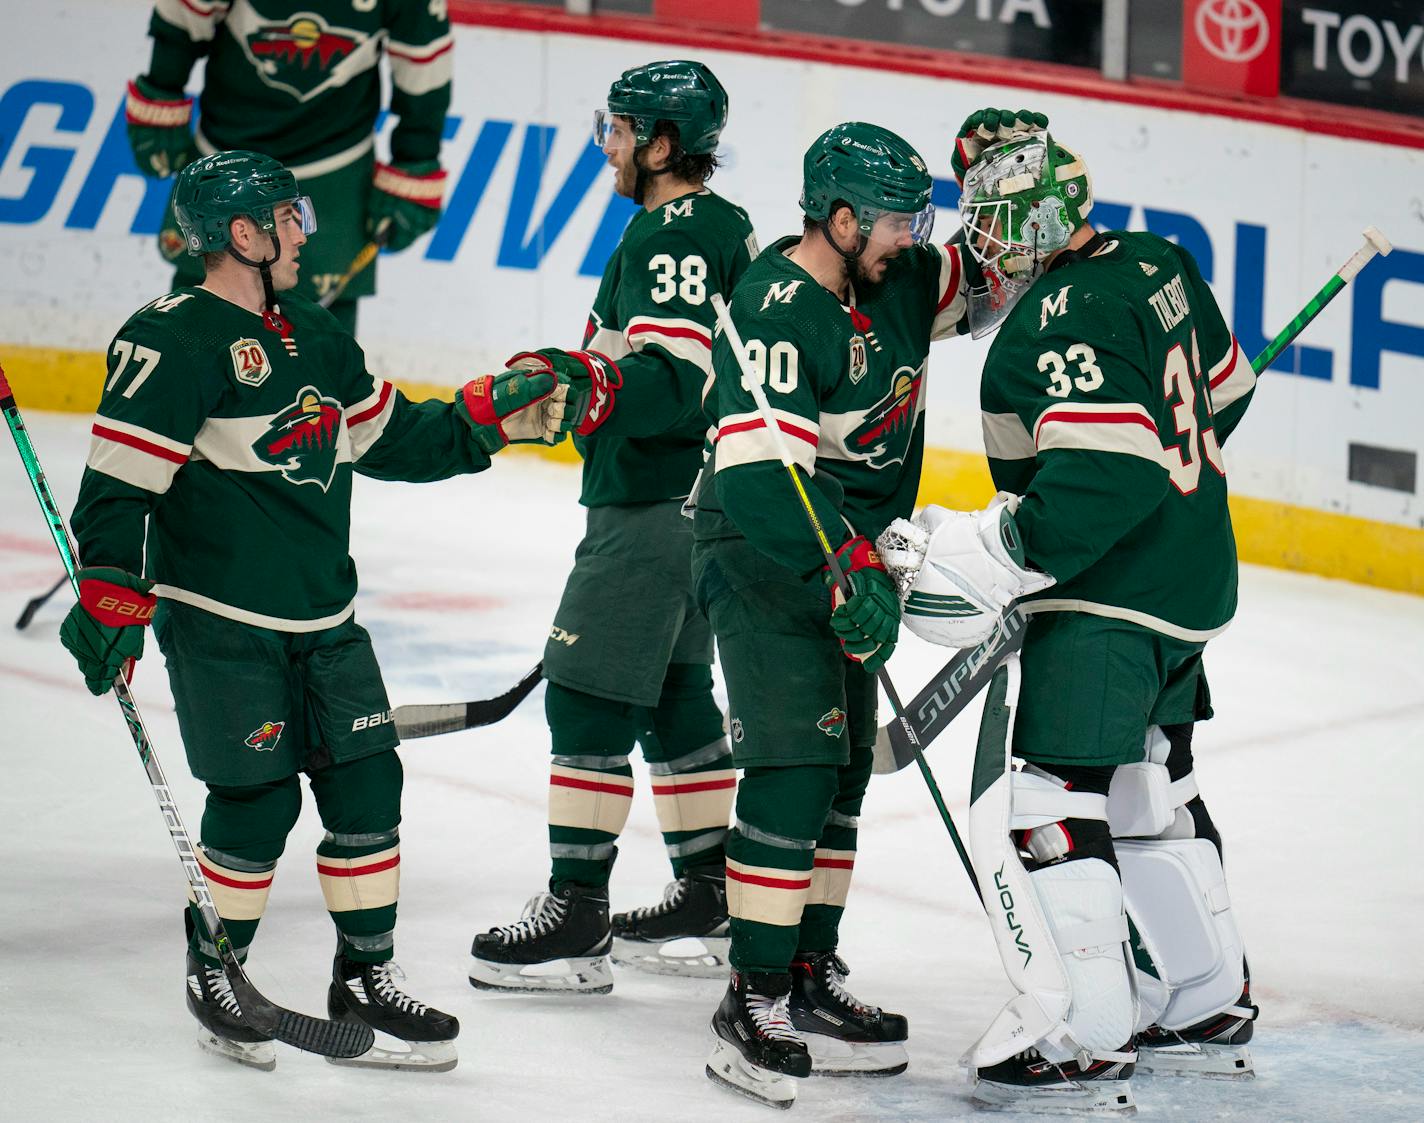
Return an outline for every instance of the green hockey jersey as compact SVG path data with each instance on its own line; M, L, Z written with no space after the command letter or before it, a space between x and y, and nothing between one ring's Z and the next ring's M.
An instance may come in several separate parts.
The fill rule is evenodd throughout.
M391 158L398 162L436 160L450 95L453 43L443 0L186 0L157 0L149 25L154 44L148 79L163 90L183 91L196 60L207 57L204 85L199 104L198 141L202 151L251 148L284 162L300 179L335 171L370 150L381 95L378 63L382 52L391 60L391 109L398 119L391 135Z
M911 247L890 261L884 279L850 309L785 254L799 239L788 236L767 249L748 269L729 308L795 463L810 478L806 489L834 548L854 533L874 539L895 517L907 517L913 509L923 459L926 368L930 342L968 329L959 248L933 244ZM696 533L700 539L742 535L769 557L801 574L824 564L818 544L729 343L720 333L712 351L716 382L707 406L716 428L710 487L705 478L697 500Z
M1016 517L1029 561L1057 578L1057 585L1035 600L1035 610L1075 610L1124 619L1180 639L1203 642L1227 626L1236 608L1237 566L1221 444L1243 416L1256 379L1189 253L1156 235L1118 231L1098 236L1080 251L1060 258L1014 306L990 349L980 391L986 449L996 487L1024 496Z
M490 463L449 401L408 402L391 384L367 372L362 350L327 311L289 294L280 304L287 323L281 335L260 317L202 288L185 288L149 303L126 322L109 347L108 371L73 519L82 564L120 567L156 581L155 593L246 624L286 631L314 631L335 626L352 613L358 578L348 551L353 470L379 478L420 482L485 469Z
M584 346L614 359L623 377L610 417L591 436L577 440L584 459L581 502L589 507L676 499L687 496L702 464L706 425L701 406L711 374L711 342L715 317L709 297L730 294L756 252L755 237L746 212L704 188L635 215L605 269L585 333Z

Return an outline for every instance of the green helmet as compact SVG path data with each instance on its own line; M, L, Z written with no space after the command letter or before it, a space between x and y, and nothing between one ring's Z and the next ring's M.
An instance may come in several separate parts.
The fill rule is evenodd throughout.
M189 254L196 256L221 251L231 244L230 222L238 216L249 217L275 239L274 208L286 203L295 205L302 220L304 233L314 232L315 224L310 201L300 196L296 177L276 159L253 152L240 150L213 153L186 166L179 175L173 196L174 211Z
M803 160L803 190L799 206L812 221L829 220L834 203L841 199L855 207L862 235L868 237L877 217L887 212L918 216L924 233L917 232L916 241L927 235L933 220L932 195L933 181L922 158L907 141L883 127L852 121L835 126L821 136L808 148Z
M1075 231L1087 225L1094 199L1087 167L1080 157L1054 140L1050 134L1043 133L990 145L966 172L960 204L961 220L969 249L982 274L983 283L970 291L970 324L976 338L995 329L1029 285L1042 274L1053 255L1066 248Z
M696 61L673 60L652 63L626 71L609 88L607 113L631 118L637 146L647 145L652 140L657 120L677 123L681 148L692 155L714 153L728 114L728 94L707 66Z

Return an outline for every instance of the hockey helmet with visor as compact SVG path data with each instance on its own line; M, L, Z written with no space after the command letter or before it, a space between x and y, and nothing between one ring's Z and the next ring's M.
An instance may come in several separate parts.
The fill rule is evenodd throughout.
M671 60L652 63L625 71L610 87L606 108L595 111L594 140L604 150L643 147L655 137L657 121L667 121L678 125L678 144L690 155L714 153L728 116L728 94L711 70L699 61Z
M930 201L934 183L922 158L908 142L888 129L860 122L846 122L826 131L807 149L803 161L803 188L800 205L805 215L824 230L838 206L847 205L854 211L862 241L859 253L867 243L890 245L925 242L933 230L934 208Z

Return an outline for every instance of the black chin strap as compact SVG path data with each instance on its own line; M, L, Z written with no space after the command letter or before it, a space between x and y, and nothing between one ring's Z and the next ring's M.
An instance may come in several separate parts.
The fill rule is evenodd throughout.
M275 234L269 234L273 247L272 257L257 262L244 256L230 243L226 248L229 255L244 265L258 270L262 281L264 292L264 306L267 312L280 316L280 312L275 299L275 292L271 275L271 266L281 258L281 244Z
M633 198L634 203L640 206L644 204L649 181L670 171L669 166L656 170L646 168L639 158L639 153L645 150L646 146L641 146L634 151L635 181L634 185Z

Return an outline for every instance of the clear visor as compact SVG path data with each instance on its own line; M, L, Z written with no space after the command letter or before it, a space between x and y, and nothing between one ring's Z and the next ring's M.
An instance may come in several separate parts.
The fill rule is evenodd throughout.
M286 207L290 206L292 215L298 222L302 235L311 235L317 231L317 222L315 208L310 198L306 196L298 196L287 204L279 205L274 211L274 219L279 223L286 220Z
M593 137L598 147L606 152L636 148L636 135L631 121L628 117L616 114L607 109L598 109L594 114Z
M862 208L860 215L863 231L865 222L871 221L871 228L866 236L869 244L878 248L905 248L927 241L932 233L935 215L935 207L928 203L921 211L913 213L903 212L877 212L868 208Z

